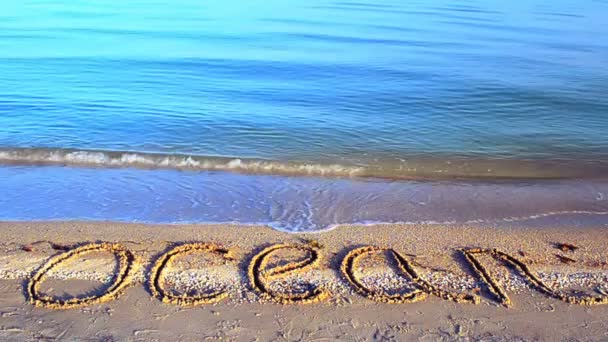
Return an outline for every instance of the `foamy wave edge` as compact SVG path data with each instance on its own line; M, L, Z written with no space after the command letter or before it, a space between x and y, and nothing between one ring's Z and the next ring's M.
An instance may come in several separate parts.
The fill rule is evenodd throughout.
M109 151L57 149L22 149L0 149L0 163L6 164L31 165L66 165L115 168L130 167L153 169L206 170L230 171L246 173L323 176L352 177L365 175L365 168L361 167L335 164L284 162L258 159L251 159L189 155Z
M564 211L553 211L522 216L503 217L482 219L473 219L460 221L452 220L385 221L374 221L372 220L357 222L333 223L320 226L315 226L310 229L303 229L299 226L285 225L275 221L248 222L231 220L221 221L167 221L145 220L111 220L101 221L98 219L76 218L55 218L47 219L13 218L0 220L0 222L112 222L130 224L168 225L172 226L183 225L230 225L248 227L268 227L280 232L298 234L318 234L331 231L343 227L369 227L383 225L402 225L406 226L423 225L440 225L447 226L470 225L498 224L530 221L557 216L577 215L586 216L608 216L608 211L566 210Z

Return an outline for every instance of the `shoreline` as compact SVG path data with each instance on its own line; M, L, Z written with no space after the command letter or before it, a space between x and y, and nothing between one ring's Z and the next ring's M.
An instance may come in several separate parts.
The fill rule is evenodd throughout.
M86 312L100 320L89 329L65 326L64 337L83 338L106 329L117 329L113 336L119 339L135 339L134 330L119 324L104 312L108 310L145 330L169 338L173 328L201 332L200 327L213 323L217 334L223 335L237 328L217 325L219 321L240 321L237 335L243 337L245 326L255 329L261 320L295 319L299 314L328 317L346 322L366 320L355 328L339 329L321 320L309 322L305 328L321 335L352 333L373 337L377 330L388 329L402 338L427 335L431 332L442 334L439 326L458 321L445 336L478 338L483 336L532 338L536 336L575 336L583 331L579 325L594 317L603 323L593 327L600 337L608 323L600 318L608 312L608 305L591 306L568 304L530 288L529 281L488 256L480 259L511 299L512 305L508 308L488 291L488 287L457 254L460 248L495 248L523 260L540 279L559 291L574 289L597 297L608 292L608 255L604 247L608 242L605 227L505 228L383 225L360 227L342 227L323 233L282 233L267 227L246 227L231 225L183 225L173 226L91 222L0 222L0 245L3 252L0 261L0 285L7 290L0 295L2 327L12 327L12 332L0 332L11 338L25 337L37 320L61 321ZM52 256L67 252L78 246L102 241L118 243L132 252L137 260L137 269L132 278L133 283L117 298L102 303L61 310L33 307L21 291L30 275ZM479 305L443 299L431 293L416 303L387 304L375 297L366 298L341 275L341 265L350 251L367 246L391 248L410 260L419 275L436 289L450 293L479 296ZM312 246L321 253L317 265L269 283L270 291L277 296L307 293L303 281L328 290L329 296L311 304L276 304L272 298L266 298L253 288L247 270L257 254L276 244ZM221 289L227 291L227 297L213 303L191 306L164 303L148 289L151 265L172 247L189 243L208 243L220 246L230 252L230 259L224 262L203 252L181 257L162 278L171 293L195 295ZM100 286L99 281L110 281L116 266L109 253L94 253L57 267L40 286L54 296L77 295ZM353 271L364 286L374 293L397 295L410 293L417 287L410 277L399 272L389 255L379 253L361 258ZM271 268L306 259L306 252L281 250L268 261ZM270 322L258 336L276 336L283 329ZM564 322L566 327L552 332L543 327L547 319ZM483 332L473 322L481 317L497 329ZM422 312L404 321L418 322L402 331L404 312ZM579 247L573 251L563 251L556 247L559 242ZM158 319L150 312L164 312L166 318ZM184 309L193 315L177 318ZM195 317L203 320L193 327ZM572 311L586 313L572 317ZM376 314L361 313L362 308Z
M580 229L608 227L608 223L588 226L566 222L559 222L560 217L574 216L579 218L584 217L608 217L608 211L576 210L561 211L543 213L526 216L516 216L493 219L475 219L464 222L448 221L405 221L389 222L375 221L356 223L340 223L332 224L325 228L307 231L291 231L279 225L267 222L254 223L240 222L163 222L143 221L133 222L126 220L111 220L105 221L81 219L48 219L32 220L28 219L16 220L0 220L0 223L33 223L37 224L52 223L97 224L130 225L161 226L175 227L192 226L233 226L241 228L269 228L280 233L293 234L321 234L345 227L354 227L397 226L408 227L419 226L443 226L455 229L468 226L482 226L489 229L551 229L547 223L537 227L533 222L538 221L555 219L557 222L550 222L553 227L569 228L576 227Z
M186 172L173 170L95 169L49 166L45 167L0 167L0 185L4 195L0 200L0 218L6 220L31 221L60 221L67 218L80 220L160 223L177 224L189 222L227 224L232 222L267 225L279 230L294 232L326 230L337 225L370 224L388 223L470 225L499 226L599 226L608 224L608 182L593 182L581 180L521 183L412 182L360 181L348 179L246 175L224 172Z

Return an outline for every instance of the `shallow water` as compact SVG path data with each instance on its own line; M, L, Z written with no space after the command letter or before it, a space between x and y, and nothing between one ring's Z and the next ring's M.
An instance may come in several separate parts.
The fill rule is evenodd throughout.
M608 182L595 183L584 181L504 182L431 182L335 179L329 178L246 175L222 172L200 172L165 170L110 169L90 169L55 167L31 167L15 166L0 168L0 186L3 190L0 200L0 217L12 220L86 220L161 223L222 223L261 224L285 231L320 231L344 224L396 223L416 224L435 223L448 225L519 226L608 226Z
M605 1L451 1L278 1L164 2L145 0L122 2L25 0L0 2L0 165L0 219L92 219L157 222L244 222L268 224L283 230L319 230L341 223L390 222L509 222L504 219L544 215L571 222L606 223L604 195L608 165L608 48ZM417 206L403 199L431 196L433 205ZM228 197L225 186L234 189Z

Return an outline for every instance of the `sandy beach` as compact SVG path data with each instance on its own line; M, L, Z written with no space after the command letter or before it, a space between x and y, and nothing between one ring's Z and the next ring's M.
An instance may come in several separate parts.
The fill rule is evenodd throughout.
M608 292L608 257L604 247L608 241L604 228L550 228L546 229L380 225L376 226L343 227L323 233L289 234L262 227L219 225L154 226L133 224L80 222L18 223L5 222L0 225L2 255L0 259L0 340L234 340L238 341L419 340L595 340L608 338L607 306L602 305ZM469 260L462 250L481 253L470 254L479 266ZM102 299L82 302L77 298L98 296ZM133 258L120 258L121 250ZM114 289L112 283L125 281ZM112 295L103 298L104 293L114 291ZM72 252L72 259L61 259ZM112 252L103 248L114 245Z

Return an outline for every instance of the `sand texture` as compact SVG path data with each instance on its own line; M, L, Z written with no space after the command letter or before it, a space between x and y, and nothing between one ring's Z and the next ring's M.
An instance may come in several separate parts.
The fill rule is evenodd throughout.
M543 229L382 225L362 227L342 227L323 233L289 234L262 227L223 225L198 225L164 226L93 222L0 222L0 340L189 341L277 341L530 340L608 340L608 235L605 227Z

